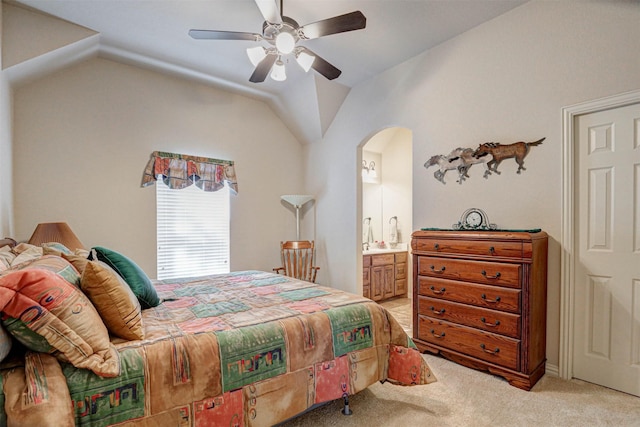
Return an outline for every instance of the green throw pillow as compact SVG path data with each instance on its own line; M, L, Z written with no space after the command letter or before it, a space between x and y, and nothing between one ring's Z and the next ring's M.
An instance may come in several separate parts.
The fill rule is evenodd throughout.
M130 259L120 253L101 247L94 247L91 251L95 250L98 260L104 262L116 271L130 287L140 303L142 309L144 309L158 306L161 302L151 281L142 269Z

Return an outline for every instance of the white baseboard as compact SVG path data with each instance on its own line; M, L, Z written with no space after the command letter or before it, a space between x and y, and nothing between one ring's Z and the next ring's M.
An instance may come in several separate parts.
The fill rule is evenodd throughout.
M548 364L547 362L545 369L545 374L552 376L559 377L559 367L556 365Z

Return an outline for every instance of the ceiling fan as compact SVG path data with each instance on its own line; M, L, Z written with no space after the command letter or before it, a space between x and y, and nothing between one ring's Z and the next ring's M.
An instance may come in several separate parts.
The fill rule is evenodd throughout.
M247 53L252 63L256 67L249 80L254 83L263 82L271 71L271 77L275 80L281 81L286 79L284 64L282 57L286 55L294 55L299 65L306 71L312 68L329 80L333 80L341 74L340 70L306 47L296 44L301 40L308 40L339 33L362 29L366 27L366 17L359 11L348 13L301 26L293 19L282 14L284 0L280 0L280 5L278 9L277 0L254 0L265 20L262 30L262 34L242 32L192 29L188 33L194 39L217 40L232 40L263 41L270 43L268 47L259 46L247 49Z

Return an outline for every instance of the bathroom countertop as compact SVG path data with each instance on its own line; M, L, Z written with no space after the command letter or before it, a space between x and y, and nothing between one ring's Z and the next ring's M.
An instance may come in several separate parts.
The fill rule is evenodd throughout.
M371 248L368 250L363 250L363 255L372 255L389 253L406 252L407 248L406 244L398 244L397 248L392 248L388 247L383 249L379 248Z

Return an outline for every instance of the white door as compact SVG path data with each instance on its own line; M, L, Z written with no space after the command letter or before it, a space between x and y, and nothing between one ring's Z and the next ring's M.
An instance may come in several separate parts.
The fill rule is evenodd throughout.
M577 129L576 154L577 165L576 262L574 314L573 377L640 396L640 103L609 110L577 116L575 125Z

